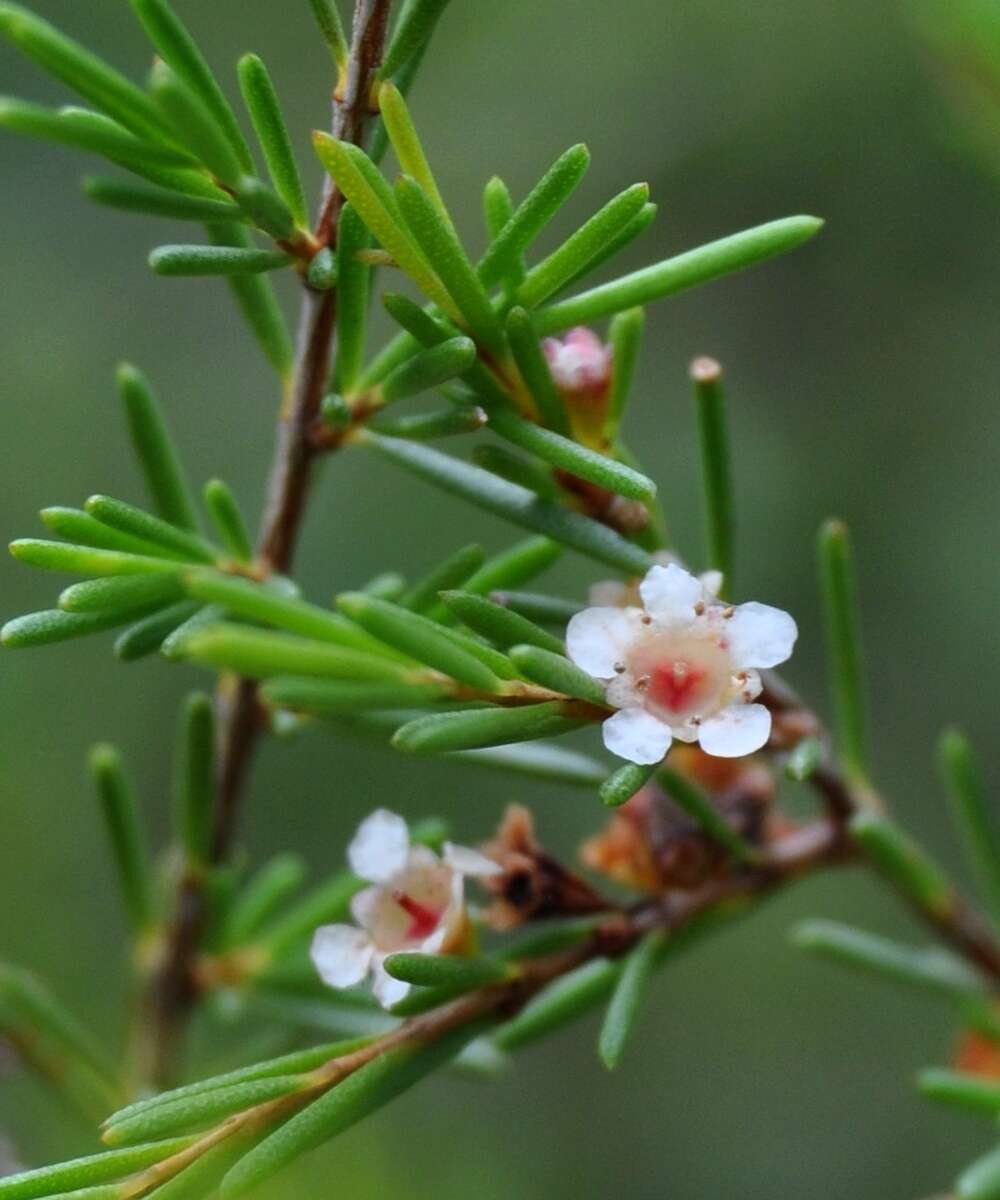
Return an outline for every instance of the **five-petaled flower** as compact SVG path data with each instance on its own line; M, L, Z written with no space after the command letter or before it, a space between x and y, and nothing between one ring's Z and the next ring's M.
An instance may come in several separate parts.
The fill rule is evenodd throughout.
M497 874L500 866L473 850L446 842L440 857L426 846L411 843L405 819L381 808L363 820L348 848L348 859L354 873L371 884L353 897L350 910L358 925L336 924L319 927L313 937L311 957L324 983L339 989L355 986L372 973L374 994L386 1009L405 997L410 985L392 978L382 966L387 955L403 951L429 954L461 952L468 942L470 928L464 902L464 877Z
M757 750L767 742L772 722L768 708L753 702L762 691L758 669L776 666L789 658L798 632L793 618L782 610L753 601L732 607L719 602L711 588L675 563L653 566L639 585L641 607L591 607L571 618L566 641L568 656L582 669L605 684L607 701L618 710L603 725L604 744L612 753L638 764L655 764L664 757L673 739L698 743L707 754L737 758Z

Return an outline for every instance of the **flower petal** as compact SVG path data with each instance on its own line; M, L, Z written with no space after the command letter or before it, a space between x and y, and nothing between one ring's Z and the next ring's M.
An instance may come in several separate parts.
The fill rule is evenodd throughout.
M688 624L695 619L694 605L705 600L705 591L702 582L674 562L665 566L653 565L639 586L640 595L647 612L659 625L680 626Z
M406 997L411 987L409 983L395 979L387 973L383 965L385 955L377 957L373 966L373 991L376 998L384 1009L388 1009Z
M630 642L641 629L639 610L613 607L594 607L586 609L572 617L567 627L566 644L568 657L581 669L598 679L611 679L615 674L615 665L623 661Z
M670 746L672 735L669 727L642 708L626 708L618 711L603 723L602 734L605 746L612 753L636 764L655 764L662 760Z
M443 848L442 858L446 864L462 875L473 876L487 876L501 873L502 869L498 863L473 849L446 841Z
M738 606L730 619L725 623L726 635L734 665L738 668L751 667L766 668L775 666L789 659L798 634L796 622L789 614L775 607L757 602L748 602Z
M405 819L385 809L378 809L367 817L360 825L348 849L348 859L352 870L360 877L371 882L384 882L404 866L409 849L409 834Z
M311 948L311 958L323 982L334 988L346 988L361 982L369 971L374 950L370 940L364 931L346 924L335 924L319 927L314 933Z
M357 924L370 933L376 922L376 915L385 889L378 886L371 886L358 892L351 898L349 906L351 914Z
M730 758L740 757L752 753L765 745L770 735L771 723L771 713L765 706L758 704L737 704L730 706L702 723L699 729L699 742L702 750L711 755Z

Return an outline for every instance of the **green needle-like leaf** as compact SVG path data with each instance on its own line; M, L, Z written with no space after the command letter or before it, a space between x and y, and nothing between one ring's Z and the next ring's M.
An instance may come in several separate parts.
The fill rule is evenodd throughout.
M198 527L192 491L170 433L161 407L145 375L134 366L124 362L117 370L118 389L125 411L132 443L143 473L148 491L158 514L172 525L192 531Z
M73 543L101 549L117 550L132 554L173 559L173 555L166 552L162 546L129 535L105 525L81 510L62 507L51 507L40 511L41 519L48 529Z
M939 762L951 802L953 818L961 836L967 856L975 872L983 899L995 922L1000 926L1000 829L997 822L995 806L988 800L971 744L961 731L953 729L944 732L939 743Z
M181 570L184 565L178 561L36 539L20 539L10 543L10 550L14 558L29 565L44 569L91 576L120 575L147 573L172 573Z
M220 605L198 605L194 613L173 630L163 641L160 647L160 654L169 661L179 661L184 657L182 652L185 641L191 633L217 624L225 618L227 613Z
M657 778L673 801L690 817L696 822L707 835L726 849L739 861L747 862L754 860L755 852L729 824L722 816L710 798L693 780L668 766L662 766L657 773Z
M349 49L340 14L335 0L309 0L313 14L322 35L329 48L333 60L339 71L346 67Z
M544 537L530 537L488 559L463 585L463 591L481 595L502 587L517 587L536 578L556 562L562 554L562 547L556 542Z
M564 653L563 643L556 637L532 622L484 597L463 591L444 590L441 597L446 606L466 625L504 649L520 644L532 645L556 654Z
M422 614L437 604L440 592L447 589L459 587L482 566L485 560L485 553L480 545L472 544L461 548L440 563L406 591L399 601L402 606Z
M251 176L242 176L233 189L239 205L256 227L280 242L289 239L292 235L295 223L292 211L279 195L259 179Z
M826 920L807 920L797 925L792 936L794 945L839 963L898 982L961 999L982 994L984 989L982 981L969 967L954 955L938 947L915 949L853 927Z
M542 594L517 591L500 590L493 593L491 597L495 602L538 623L565 627L569 620L585 606L575 601Z
M619 1063L627 1042L633 1031L647 984L666 940L666 934L660 930L653 930L646 934L624 961L600 1032L598 1046L600 1057L607 1068L612 1071Z
M644 575L652 561L648 553L607 527L582 515L546 501L524 488L501 479L481 469L445 455L428 446L369 434L364 441L399 465L438 487L515 524L542 534L598 561L633 575Z
M223 938L223 945L240 947L248 943L301 887L306 877L306 865L298 855L286 853L277 855L262 867L235 899L226 917Z
M566 658L561 652L556 652L533 645L516 645L510 649L509 656L525 677L547 688L603 707L605 703L604 690L599 683Z
M623 418L630 394L645 322L645 314L643 308L633 308L617 314L610 323L609 338L612 349L612 373L608 423L608 433L612 435L617 432Z
M625 276L540 310L536 318L536 327L539 333L550 334L684 291L792 250L816 234L823 224L815 217L797 216L771 222L719 240Z
M227 1200L243 1195L286 1165L352 1126L449 1061L484 1029L484 1022L472 1022L446 1033L428 1044L402 1047L384 1053L354 1072L268 1136L231 1169L223 1183L219 1196Z
M493 1039L499 1048L506 1051L513 1051L552 1033L587 1013L607 998L616 985L621 969L621 962L604 959L594 959L553 983L528 1004L524 1010L501 1028Z
M601 782L599 793L602 803L608 807L618 807L626 802L645 785L657 769L657 764L641 765L628 763L619 768Z
M691 377L693 381L700 443L708 565L722 573L726 595L733 595L734 512L731 459L721 367L712 358L700 357L691 364Z
M944 872L917 843L888 819L872 812L863 811L857 814L850 822L850 832L879 868L903 894L921 909L939 918L946 918L953 910L956 899L955 890Z
M1000 1145L991 1152L977 1160L962 1173L955 1185L955 1200L1000 1200Z
M434 205L449 228L454 228L405 101L399 89L389 81L380 87L378 93L379 108L384 125L402 171L411 176Z
M539 742L533 744L515 745L456 752L450 756L455 763L495 769L590 789L598 785L605 777L606 767L597 760L554 744Z
M562 154L516 208L511 218L492 242L477 267L477 272L482 283L489 288L516 272L523 252L573 192L587 170L590 158L588 149L583 144L572 147Z
M211 667L229 669L254 678L265 678L277 675L301 675L364 680L395 680L407 678L406 668L389 659L342 646L285 634L220 623L192 630L175 650L177 655Z
M190 34L174 12L167 0L129 0L132 8L161 57L202 103L224 135L243 171L253 171L253 159L231 108L207 63Z
M430 39L436 25L450 0L407 0L393 33L377 77L382 80L391 79Z
M495 240L513 215L514 209L509 190L503 180L494 175L488 182L483 192L483 208L486 227L490 241ZM526 272L522 256L518 256L506 275L499 279L508 292L513 292L525 276Z
M161 608L131 625L118 636L113 647L116 657L126 662L133 661L160 650L167 637L202 608L196 601L183 601L165 608Z
M175 793L176 829L188 864L200 868L207 866L211 850L212 826L215 788L214 781L214 737L215 723L211 699L204 694L194 693L188 697L182 713Z
M1000 1081L976 1075L941 1069L929 1069L921 1072L918 1078L918 1087L922 1095L950 1106L991 1115L1000 1114Z
M371 273L371 268L358 258L358 252L369 247L369 236L365 224L352 205L348 203L342 208L338 224L337 245L336 249L338 282L337 307L337 349L334 371L335 390L346 395L353 394L363 366Z
M623 249L643 233L655 220L658 210L658 204L649 202L614 236L605 243L597 254L590 259L578 274L564 284L561 291L566 291L587 276L593 273L604 263L611 260Z
M153 1144L109 1151L6 1177L0 1180L0 1200L35 1200L65 1194L76 1194L82 1189L125 1178L129 1175L168 1158L186 1148L194 1139L187 1137L160 1141ZM115 1189L114 1195L121 1195L120 1189Z
M568 418L563 401L559 394L529 314L523 307L513 307L507 315L506 330L515 361L536 406L543 425L559 434L566 435L570 432Z
M489 958L415 953L396 953L389 956L384 963L386 971L394 978L423 987L451 987L464 991L502 982L509 977L510 972L504 965Z
M367 884L352 874L345 872L334 875L321 883L262 932L257 942L257 948L266 959L278 960L308 939L320 925L344 919L349 913L350 900Z
M594 258L600 254L607 242L617 235L644 207L648 200L649 190L648 184L640 183L630 187L612 199L560 246L539 264L531 269L515 294L517 301L529 309L535 308L587 269Z
M181 561L212 563L218 556L217 550L207 541L188 529L178 527L167 521L148 513L126 502L102 495L94 495L85 502L85 510L96 519L104 524L140 539L158 545Z
M475 445L471 453L475 463L491 473L531 491L544 499L555 500L560 496L561 490L548 466L534 459L528 459L505 448L491 443Z
M486 411L475 405L458 409L444 409L393 420L382 418L373 419L369 426L378 433L418 441L425 441L463 435L474 432L483 427L487 421Z
M376 682L361 682L279 677L268 682L263 689L263 696L266 702L275 707L321 715L348 714L369 709L386 709L422 706L449 695L451 690L445 685L436 683Z
M148 855L144 846L136 797L125 776L120 756L113 746L101 744L92 748L88 762L106 825L125 906L134 931L139 936L153 924L155 908Z
M222 542L230 553L238 560L245 563L253 559L253 551L248 531L241 512L232 491L223 480L214 479L207 482L203 490L205 506Z
M104 631L126 623L136 614L115 610L87 613L71 613L56 609L28 614L8 621L0 630L0 644L9 649L27 648L64 641Z
M248 54L239 61L238 70L241 90L275 188L290 211L297 226L303 229L308 227L309 222L304 190L278 97L268 71L262 60L257 55Z
M59 607L69 612L92 612L115 611L130 614L137 610L147 610L153 605L161 606L176 600L184 593L179 580L176 576L135 575L90 580L70 586L59 596Z
M96 203L119 210L182 220L211 221L241 219L241 212L238 206L227 200L218 200L170 191L162 187L151 187L125 180L90 175L82 180L82 187L86 196Z
M420 352L393 370L381 384L381 394L384 404L390 404L402 399L434 388L463 373L473 364L476 358L476 346L468 337L456 337Z
M473 688L489 692L499 689L500 682L492 671L454 642L437 624L420 614L364 593L345 593L337 598L337 606L342 612L377 638L416 659Z
M860 785L868 779L868 758L865 707L862 673L862 652L859 624L856 580L848 530L841 521L830 520L820 530L818 544L819 574L826 626L826 642L836 718L838 749L845 768Z
M176 138L221 182L232 187L244 173L253 170L252 163L244 163L233 147L225 133L199 95L163 61L157 59L150 75L150 91Z
M416 754L436 754L502 745L554 736L576 729L585 723L584 719L566 715L563 702L554 701L513 708L487 708L456 712L437 713L417 718L400 727L391 741L397 749Z
M163 140L166 135L165 125L154 104L142 90L98 57L33 13L17 4L3 2L0 6L0 33L24 54L95 106L139 136Z
M289 257L284 251L222 246L181 245L158 246L149 256L149 265L156 274L169 277L188 276L254 274L276 270L288 265L290 261Z

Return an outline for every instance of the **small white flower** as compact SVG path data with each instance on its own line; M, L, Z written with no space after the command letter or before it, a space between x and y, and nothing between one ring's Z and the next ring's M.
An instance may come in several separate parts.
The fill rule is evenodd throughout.
M372 974L374 994L386 1009L406 996L410 985L389 976L382 965L387 956L396 952L447 953L460 949L468 928L463 892L465 876L485 876L500 872L500 866L473 850L446 842L441 858L424 845L412 845L404 818L380 808L363 821L348 849L348 859L353 872L373 885L354 895L350 909L359 926L336 924L318 928L312 940L311 957L322 980L336 989L354 986Z
M604 745L613 753L637 764L655 764L664 757L673 739L698 743L706 753L721 757L740 757L760 749L770 736L771 718L768 708L753 702L762 690L758 670L775 666L789 658L798 632L793 618L782 610L752 601L732 608L717 601L717 578L696 578L674 562L653 566L638 586L640 605L590 607L572 618L567 629L567 654L577 666L604 683L608 702L619 710L603 723Z

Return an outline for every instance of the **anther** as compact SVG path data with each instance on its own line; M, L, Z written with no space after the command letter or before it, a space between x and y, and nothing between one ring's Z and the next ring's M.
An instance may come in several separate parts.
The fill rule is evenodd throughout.
M729 619L733 617L735 610L734 606L725 606L721 616L725 619Z

